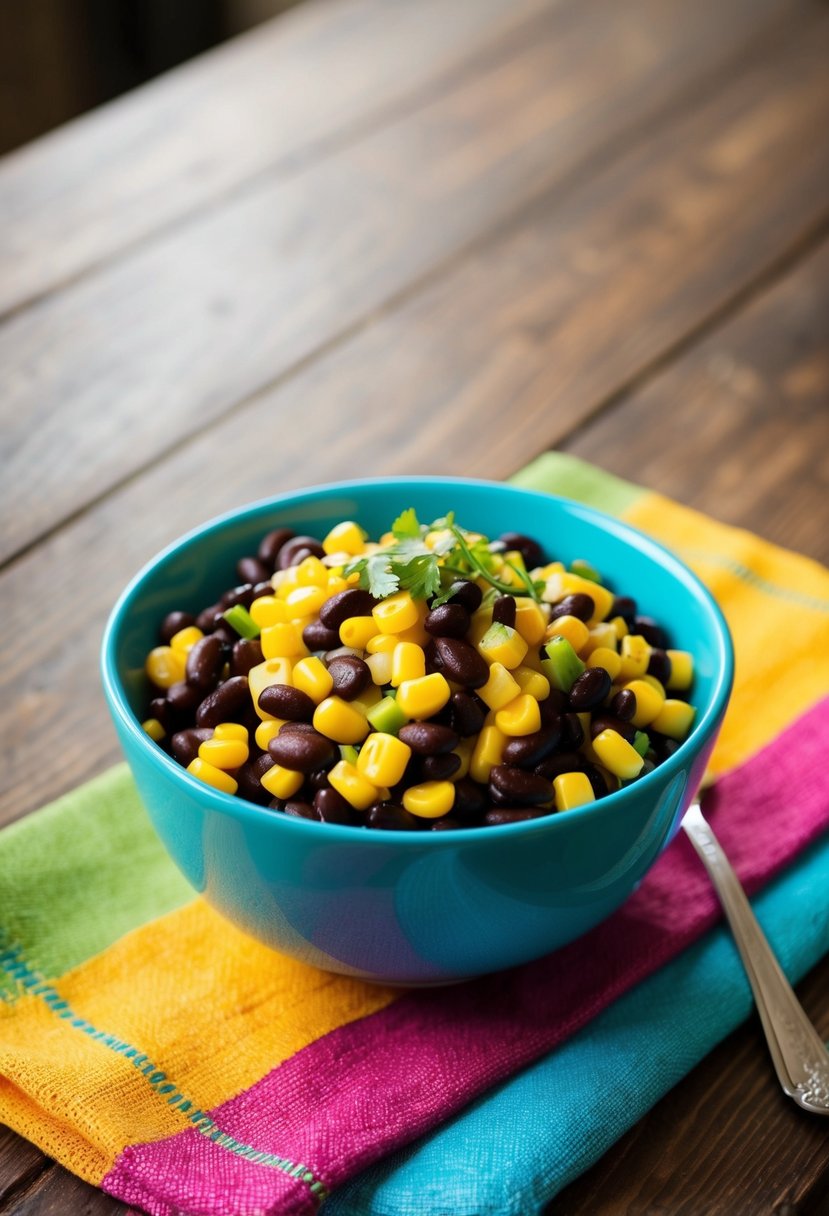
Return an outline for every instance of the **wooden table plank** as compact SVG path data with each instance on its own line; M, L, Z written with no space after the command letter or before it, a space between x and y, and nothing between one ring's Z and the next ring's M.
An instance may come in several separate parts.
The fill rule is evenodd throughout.
M612 0L597 0L593 12L605 29L599 44L575 0L568 0L570 21L558 20L501 63L481 69L461 87L290 180L263 181L225 206L6 322L0 331L0 366L4 369L8 456L0 494L0 556L7 557L197 430L334 340L368 322L377 309L435 273L535 199L538 212L559 218L555 230L569 242L583 206L602 206L604 244L630 224L639 232L645 260L659 254L630 174L694 198L693 214L681 214L679 196L663 203L663 223L681 230L706 221L723 200L722 181L730 180L741 209L763 192L752 238L776 247L813 220L825 196L825 156L810 134L828 120L829 106L818 75L829 46L829 13L807 6L794 26L785 0L740 0L723 11L716 0L688 7L679 0L644 0L634 13ZM742 211L734 242L706 261L706 249L696 250L713 283L756 255L756 245L742 232ZM616 280L605 340L612 346L639 270L627 284ZM636 132L650 131L661 116L670 133L631 161L620 153ZM758 18L756 69L744 73L746 2ZM699 102L701 92L711 99L690 126L676 125L671 104ZM675 139L686 139L712 162L677 167ZM631 251L622 244L593 253L602 274ZM558 255L574 276L590 280L592 264L575 265L560 241ZM716 11L719 27L715 51L700 31ZM615 191L628 191L632 213L607 207ZM707 10L695 41L682 14ZM572 203L577 181L597 181L591 197ZM779 157L781 173L769 180L764 156ZM619 172L596 175L596 168L619 158ZM581 315L573 314L561 331L566 341ZM722 106L727 132L717 135L720 91ZM674 180L655 161L668 155Z
M194 211L214 205L250 178L269 170L291 175L324 151L331 141L341 141L459 80L467 64L508 43L513 32L553 7L554 0L451 0L397 0L329 0L303 5L15 152L0 162L0 315L40 296Z
M12 605L0 648L1 729L10 749L0 779L3 818L11 820L96 772L118 754L98 688L96 649L106 613L130 574L167 540L208 515L255 497L336 476L426 471L503 477L592 414L603 399L695 329L731 293L743 291L761 257L773 258L827 192L828 157L799 152L799 134L816 116L810 100L822 71L822 47L812 31L791 61L782 45L711 104L595 178L553 210L540 207L531 224L482 252L467 265L266 396L241 408L51 537L0 575L0 597ZM676 203L698 174L704 181L705 202L679 218ZM27 630L33 604L38 605L39 646L31 652L17 643ZM778 88L796 72L797 81L780 101ZM39 757L60 754L61 766L44 765ZM222 452L221 478L215 475L216 452Z

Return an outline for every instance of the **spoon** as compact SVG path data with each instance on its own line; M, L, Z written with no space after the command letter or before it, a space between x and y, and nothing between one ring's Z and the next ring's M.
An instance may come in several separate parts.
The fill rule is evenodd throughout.
M829 1052L796 997L776 959L755 917L743 888L701 810L699 800L695 799L685 813L682 826L703 863L716 890L731 929L753 992L776 1073L784 1092L806 1111L829 1116Z

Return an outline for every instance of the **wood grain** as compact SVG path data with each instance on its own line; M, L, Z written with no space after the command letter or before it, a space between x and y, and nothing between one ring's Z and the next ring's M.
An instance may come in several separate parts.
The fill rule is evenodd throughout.
M254 176L272 168L285 175L392 111L410 106L462 75L464 66L496 45L503 50L513 32L553 6L553 0L451 0L406 0L390 5L382 0L331 0L303 6L230 42L5 158L0 166L0 314L23 305L196 210L209 207Z
M6 322L0 331L8 457L0 492L0 558L9 556L166 451L345 334L369 323L377 309L436 273L536 199L537 212L555 219L557 264L541 290L558 290L562 271L586 284L615 270L604 341L615 348L628 297L664 249L649 229L650 193L663 190L660 241L702 233L705 244L686 252L707 268L711 288L751 262L757 240L774 249L815 218L826 195L826 150L810 134L829 118L829 92L818 76L829 48L829 13L806 6L803 21L792 27L784 0L750 0L765 52L750 75L734 74L746 51L744 0L727 7L713 54L707 34L716 0L688 7L679 0L644 0L635 20L613 0L598 0L591 11L605 33L599 44L577 1L565 0L558 19L501 62L481 68L456 89L287 181L266 179L222 207ZM574 265L571 246L584 209L602 207L593 247ZM671 100L692 109L705 85L723 104L702 106L701 129L674 127ZM725 199L735 205L726 242L712 229ZM564 345L584 318L553 312ZM699 144L699 163L677 160L676 138ZM632 161L621 152L639 128L646 150ZM672 130L660 145L644 138L654 125ZM742 218L760 191L764 196L750 227ZM770 177L766 157L779 157L781 174ZM616 239L626 228L642 246ZM655 158L667 155L674 180ZM627 211L615 198L627 191ZM587 195L575 188L587 176Z

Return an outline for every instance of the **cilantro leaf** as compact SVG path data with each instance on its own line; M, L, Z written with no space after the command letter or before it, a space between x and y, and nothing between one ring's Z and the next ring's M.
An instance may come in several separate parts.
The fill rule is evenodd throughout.
M413 599L430 599L441 587L440 570L436 554L429 552L410 557L405 563L394 563L392 568L398 575L401 589L408 589Z
M418 519L414 508L410 507L402 512L393 523L391 530L396 540L403 540L409 538L419 539L425 530Z

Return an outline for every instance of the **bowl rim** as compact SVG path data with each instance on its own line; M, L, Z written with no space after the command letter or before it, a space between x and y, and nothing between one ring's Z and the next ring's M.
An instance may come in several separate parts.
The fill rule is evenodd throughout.
M149 559L128 582L111 610L104 629L100 653L101 677L109 709L159 774L168 774L207 807L259 825L271 822L286 831L311 835L310 840L351 843L361 841L368 847L394 842L402 848L435 848L464 841L471 846L503 837L562 830L561 824L616 808L620 811L658 781L668 783L685 764L688 754L715 729L725 710L732 687L734 671L733 643L723 612L704 583L678 556L636 527L596 508L568 497L493 480L450 476L406 475L342 480L318 484L258 499L219 514L182 534ZM133 599L158 565L202 538L241 518L282 507L299 507L338 494L353 493L372 488L393 488L404 492L407 486L475 487L497 493L554 502L627 544L632 544L667 569L703 605L714 622L718 664L714 687L705 711L695 719L691 732L674 754L642 778L605 797L569 810L566 815L552 814L511 824L431 831L393 832L357 826L330 824L281 815L252 802L221 791L198 780L149 739L129 706L116 666L116 644Z

